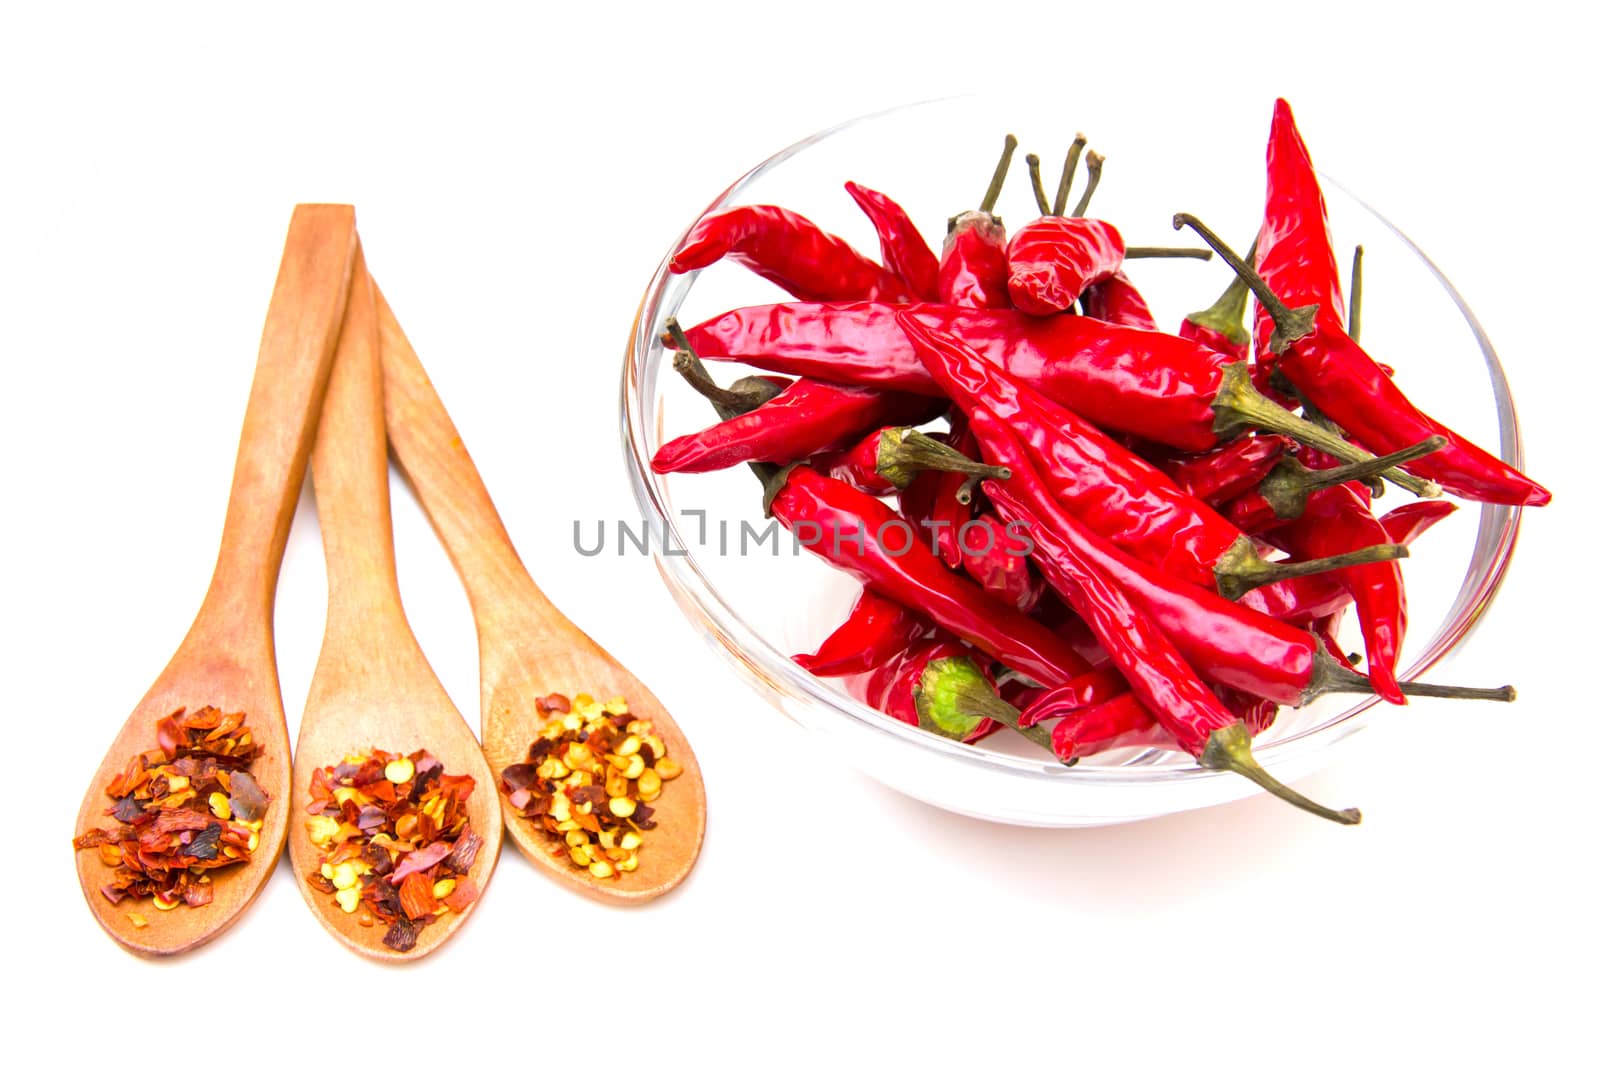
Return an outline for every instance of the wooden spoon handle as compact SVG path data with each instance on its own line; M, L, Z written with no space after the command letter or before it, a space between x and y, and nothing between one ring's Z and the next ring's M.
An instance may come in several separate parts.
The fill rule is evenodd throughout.
M519 557L461 437L383 295L374 282L385 388L386 424L394 451L464 584L481 632L486 620L509 601L544 612L565 623L533 581Z
M208 593L193 632L215 635L242 626L270 629L276 585L286 541L298 498L346 307L356 250L355 214L350 205L304 204L295 207L265 324L241 436L219 554Z
M358 250L351 292L312 458L313 482L328 572L328 626L324 649L341 638L363 645L380 634L378 623L404 621L400 608L388 490L388 462L383 417L383 388L373 290L362 253Z

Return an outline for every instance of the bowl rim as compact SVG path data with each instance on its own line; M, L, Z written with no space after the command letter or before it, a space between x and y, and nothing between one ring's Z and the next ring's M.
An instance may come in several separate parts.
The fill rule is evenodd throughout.
M650 553L679 608L687 613L684 596L721 631L713 635L724 654L744 668L740 673L755 688L774 688L774 675L788 688L863 725L943 757L1034 780L1069 776L1078 783L1191 783L1213 789L1220 778L1236 780L1243 795L1250 785L1227 772L1181 763L1159 765L1082 763L1070 768L950 740L889 717L810 674L753 629L721 595L687 548L671 553L660 549L671 542L659 535L650 539ZM663 478L649 467L656 378L648 372L648 358L659 342L642 327L678 311L697 274L673 275L666 268L671 253L700 219L734 202L749 185L796 154L842 132L909 111L965 99L947 96L891 107L837 123L780 149L729 184L679 234L657 267L643 295L630 330L620 381L622 445L634 498L648 527L688 545L666 500ZM1470 565L1445 619L1416 660L1402 672L1402 679L1412 680L1453 652L1477 625L1498 592L1513 554L1521 523L1521 507L1482 504ZM1318 178L1361 207L1416 256L1464 318L1488 370L1498 418L1500 457L1520 470L1524 456L1520 427L1505 371L1484 328L1453 283L1405 232L1320 167ZM1329 719L1277 736L1266 735L1254 750L1260 763L1271 769L1325 754L1333 745L1371 724L1366 712L1380 701L1371 696ZM1197 797L1195 807L1219 802Z

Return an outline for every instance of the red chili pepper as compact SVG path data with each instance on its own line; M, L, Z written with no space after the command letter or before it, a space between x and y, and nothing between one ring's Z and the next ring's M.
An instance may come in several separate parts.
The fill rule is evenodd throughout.
M847 449L815 458L812 465L821 472L847 483L862 491L880 496L908 489L922 472L954 473L965 479L1007 476L1004 471L969 458L959 451L929 435L908 427L888 427L872 432Z
M884 424L918 423L934 416L940 406L916 395L802 379L762 406L692 434L681 436L663 444L652 459L652 469L659 473L712 471L751 460L785 464L840 445Z
M1060 684L1088 667L1067 644L1037 622L995 601L971 582L947 569L916 537L909 524L879 500L800 465L769 487L770 513L806 547L878 592L915 610L1015 670L1043 685Z
M1179 335L1204 345L1235 360L1247 359L1250 346L1250 333L1243 323L1249 295L1248 286L1236 276L1213 305L1206 309L1190 313L1179 326Z
M841 304L791 303L739 308L688 330L688 340L703 358L741 361L766 370L938 396L940 390L895 322L895 315L906 312L930 328L959 337L987 361L1107 431L1122 431L1189 451L1205 450L1251 425L1296 437L1351 462L1371 456L1263 398L1251 384L1247 366L1190 340L1162 333L1107 324L1080 315L1031 316L1012 310L980 310L921 304L901 306L862 302Z
M875 670L897 657L916 641L933 633L936 627L920 615L864 587L845 622L826 638L815 653L801 653L792 657L796 663L814 675L828 677L857 674Z
M1255 585L1289 576L1262 561L1249 538L1201 502L1178 491L1157 469L1114 443L1097 429L1007 376L958 339L930 329L908 313L898 320L920 358L943 390L971 421L981 409L1003 422L1026 446L1030 463L1042 472L1054 498L1095 532L1180 579L1234 596ZM1323 564L1331 568L1349 562L1332 558Z
M923 236L900 205L885 194L851 181L845 183L845 189L871 221L879 237L881 256L885 267L903 282L913 300L934 301L938 299L939 260Z
M994 732L1002 724L992 719L969 713L960 706L959 692L967 682L986 687L990 684L983 668L971 657L975 654L968 646L947 636L935 636L916 642L891 663L846 685L859 699L898 720L968 744Z
M739 205L697 221L669 262L669 270L679 274L699 269L725 257L741 264L802 300L866 300L905 301L910 295L905 283L897 276L863 256L840 238L828 233L797 213L771 205Z
M1006 233L1002 221L992 213L1005 179L1017 142L1015 136L1007 135L1003 152L980 207L952 218L940 259L938 273L938 298L940 303L967 308L1009 308L1010 304L1007 286Z
M1254 488L1273 468L1291 444L1288 440L1278 435L1246 435L1206 453L1184 455L1160 463L1159 467L1179 490L1215 508Z
M1080 299L1080 305L1084 315L1110 324L1154 331L1159 331L1160 327L1152 311L1142 295L1123 271L1119 270L1110 276L1086 286Z
M1165 728L1153 718L1134 693L1125 692L1102 702L1084 707L1065 709L1052 725L1051 746L1054 755L1063 762L1071 763L1083 757L1122 747L1159 747L1176 748L1177 744Z
M1285 455L1259 485L1229 503L1226 513L1228 519L1240 529L1258 535L1299 518L1312 496L1332 486L1348 483L1365 500L1370 501L1370 491L1360 483L1389 469L1436 451L1445 445L1444 437L1435 435L1411 447L1390 455L1355 464L1340 464L1330 457L1307 450L1306 459L1317 466L1309 466Z
M1024 225L1013 235L1005 252L1008 264L1008 290L1013 307L1033 315L1050 315L1069 309L1090 285L1119 273L1127 246L1116 228L1103 220L1047 215Z
M1022 530L1001 522L993 514L982 514L962 525L956 535L962 549L962 566L969 576L993 596L1027 614L1036 607L1045 589L1043 581L1029 565L1027 558L1033 546Z
M1351 567L1334 577L1350 594L1356 607L1365 643L1369 673L1376 693L1392 703L1406 703L1394 673L1406 629L1407 613L1403 581L1398 563L1390 562ZM1313 556L1392 543L1383 525L1371 514L1361 496L1348 486L1337 486L1312 496L1301 519L1274 532L1274 539L1294 555Z
M1336 811L1315 803L1273 779L1252 756L1247 727L1218 701L1156 622L1132 604L1127 594L1075 545L1064 540L1052 545L1039 539L1047 531L1036 527L1032 532L1039 545L1032 558L1056 590L1088 624L1140 702L1184 750L1208 768L1239 773L1290 804L1332 820L1350 825L1360 820L1356 809ZM980 408L970 418L982 442L1006 429ZM1036 488L1041 485L1033 471L1013 467L1013 476ZM999 504L1005 489L995 486L993 495ZM1071 519L1058 511L1058 517L1071 524Z
M1276 103L1269 146L1266 218L1259 239L1258 274L1246 267L1239 273L1251 283L1258 299L1258 363L1276 353L1276 365L1302 394L1365 448L1389 453L1436 433L1447 437L1447 447L1410 465L1412 470L1465 497L1491 503L1538 506L1549 502L1549 490L1417 409L1377 363L1343 329L1344 310L1339 274L1327 228L1325 206L1310 158L1286 101ZM1196 226L1219 253L1229 258L1217 240Z

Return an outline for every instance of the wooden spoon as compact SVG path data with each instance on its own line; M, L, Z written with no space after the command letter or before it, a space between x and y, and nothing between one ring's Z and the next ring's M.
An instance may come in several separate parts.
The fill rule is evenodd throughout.
M128 719L95 773L77 817L78 833L110 824L105 785L137 755L157 748L156 723L178 709L213 705L226 712L241 711L261 751L250 772L270 798L256 850L245 864L220 869L214 877L214 899L207 906L158 913L149 900L131 899L113 906L101 891L113 874L92 849L77 853L78 879L95 918L125 949L151 956L169 956L203 944L230 926L256 898L282 849L289 807L290 752L276 665L273 630L274 599L281 560L305 470L345 308L356 247L354 211L347 205L300 205L294 210L263 334L240 441L218 559L202 607L176 653ZM132 915L139 915L149 925L135 926Z
M612 903L641 904L681 884L698 857L705 830L705 788L694 752L674 721L651 691L549 602L522 564L461 438L380 291L378 305L388 431L395 453L449 554L468 593L476 623L480 655L481 727L485 752L498 784L500 773L510 764L522 762L545 717L535 704L542 695L587 693L601 700L622 696L635 716L651 721L684 773L666 784L654 806L658 827L645 832L637 870L600 880L570 862L560 844L507 804L504 817L512 839L534 863L566 885L590 897Z
M420 931L414 948L402 954L382 944L389 927L379 921L362 927L356 914L343 913L332 895L310 887L305 875L320 869L324 855L303 829L313 772L374 748L402 754L425 748L442 762L446 773L471 775L476 784L467 806L471 827L484 842L468 875L482 891L495 867L503 830L495 782L477 741L431 669L405 618L397 583L388 494L388 463L383 424L383 392L373 290L360 255L311 464L328 571L328 615L324 640L301 725L296 750L292 798L296 815L290 837L290 863L307 904L331 934L358 954L386 962L420 959L444 943L477 905L446 913Z

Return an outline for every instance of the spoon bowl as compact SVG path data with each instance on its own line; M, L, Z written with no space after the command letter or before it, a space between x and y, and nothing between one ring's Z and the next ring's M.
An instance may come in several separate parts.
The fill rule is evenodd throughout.
M570 862L561 843L511 807L502 794L506 827L520 850L536 865L567 886L594 899L616 904L642 904L682 883L698 857L705 830L705 787L694 752L674 720L648 688L555 607L533 581L517 554L461 438L381 292L377 297L389 439L400 463L453 562L468 593L479 637L482 745L497 786L505 767L528 760L528 749L548 717L536 705L545 695L588 693L602 702L620 696L636 718L649 720L683 773L667 783L655 802L656 827L644 833L637 870L602 880Z
M273 637L273 604L280 563L328 379L349 289L356 240L353 208L345 205L298 205L292 219L264 330L242 432L218 560L202 607L175 655L127 720L98 767L79 810L76 833L111 825L105 786L139 754L158 748L156 723L181 708L195 710L210 705L247 714L245 723L261 750L249 771L270 799L254 851L246 863L219 869L213 878L213 899L206 906L159 912L150 901L131 899L113 905L101 890L111 884L113 872L91 848L75 854L80 884L95 920L124 948L144 956L171 956L203 944L227 929L257 897L283 846L289 808L290 750L278 678Z
M347 915L331 895L317 890L306 879L323 864L323 854L303 828L314 770L378 749L407 755L424 748L442 762L445 774L470 775L476 784L466 804L470 828L484 838L475 861L466 875L483 891L494 869L503 831L493 778L477 741L430 667L405 618L397 584L387 484L387 455L383 424L383 393L373 288L360 252L312 462L313 480L329 575L327 628L300 729L292 787L296 824L289 835L292 868L307 904L328 932L353 952L383 962L410 961L430 954L456 932L478 903L447 912L419 930L415 946L403 954L382 943L389 927L373 918L362 926L363 908Z

